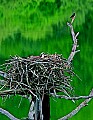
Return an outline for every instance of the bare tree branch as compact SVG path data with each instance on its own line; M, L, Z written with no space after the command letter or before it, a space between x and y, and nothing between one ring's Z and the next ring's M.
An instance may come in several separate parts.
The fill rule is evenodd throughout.
M76 33L76 35L75 35L73 27L71 23L67 23L67 24L70 28L73 41L74 42L73 45L71 53L69 56L67 62L68 60L68 64L70 64L71 60L72 61L75 54L81 50L76 51L77 46L78 48L77 41L77 35L78 37L79 33L80 32Z
M93 95L85 96L76 96L72 97L68 96L70 97L63 95L58 95L50 94L54 97L59 98L63 98L69 100L73 100L86 99L93 98Z
M82 108L88 105L88 102L93 98L89 98L87 99L81 103L78 107L75 108L77 109L75 109L71 112L65 116L57 120L66 120L72 117L80 111L81 109ZM89 95L89 96L93 96L93 89L92 89Z
M5 95L18 93L22 92L22 90L23 89L11 89L9 90L0 91L0 96L4 96ZM27 90L28 89L24 89L23 90Z
M35 112L34 107L34 102L32 100L31 104L28 115L28 119L34 120L34 116Z
M15 117L7 111L1 108L0 109L0 113L1 113L8 117L9 118L11 119L9 120L21 120Z

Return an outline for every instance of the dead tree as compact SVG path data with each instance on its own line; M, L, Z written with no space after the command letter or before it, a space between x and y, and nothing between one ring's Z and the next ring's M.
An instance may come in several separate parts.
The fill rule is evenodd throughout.
M18 56L11 57L9 60L6 60L5 64L4 64L0 66L1 72L0 70L0 75L2 78L2 80L0 80L0 83L2 87L0 90L0 95L2 96L11 95L15 94L14 95L18 94L22 96L27 95L27 96L31 95L32 96L31 101L30 99L31 104L28 115L28 120L49 120L50 118L50 106L49 97L52 96L58 98L62 98L66 99L75 100L83 98L86 99L83 103L80 104L77 108L67 115L60 119L58 120L66 120L76 114L82 107L86 106L93 96L93 89L91 92L89 96L83 96L75 97L71 97L73 89L73 86L71 86L72 76L78 76L74 73L72 64L71 60L72 61L75 54L81 50L77 50L77 41L78 43L77 36L79 35L79 31L76 35L73 28L73 27L71 23L67 23L67 24L70 28L73 42L72 50L70 55L69 55L68 59L64 58L62 55L56 54L57 53L51 55L49 54L42 53L38 56L31 56L26 58L22 58ZM0 108L0 111L1 113L6 115L7 116L12 120L19 120L16 118L7 111ZM61 96L60 94L61 92Z

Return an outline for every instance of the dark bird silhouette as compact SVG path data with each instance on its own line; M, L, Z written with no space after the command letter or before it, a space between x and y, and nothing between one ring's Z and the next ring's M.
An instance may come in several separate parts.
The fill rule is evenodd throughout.
M76 16L76 14L74 13L69 17L73 20L71 20L71 24L72 24Z

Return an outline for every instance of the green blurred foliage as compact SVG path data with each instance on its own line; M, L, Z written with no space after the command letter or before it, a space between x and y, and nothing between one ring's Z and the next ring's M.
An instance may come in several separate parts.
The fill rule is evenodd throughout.
M54 24L58 24L59 22L63 25L64 21L70 20L69 17L70 14L72 14L72 12L76 12L78 17L78 19L76 23L77 25L81 25L84 22L85 16L88 12L88 10L93 9L91 2L93 1L89 0L91 1L85 0L83 3L83 0L79 1L79 0L42 0L25 0L27 1L21 0L1 0L0 7L0 27L3 29L0 29L0 41L4 38L13 33L19 29L21 32L23 36L31 38L35 40L43 38L49 33L51 33L52 35L53 30L52 25Z

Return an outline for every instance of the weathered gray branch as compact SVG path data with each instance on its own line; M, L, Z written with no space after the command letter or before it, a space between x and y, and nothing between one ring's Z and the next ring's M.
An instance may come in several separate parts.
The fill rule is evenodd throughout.
M34 107L34 101L32 101L31 104L28 115L28 119L30 120L34 120L34 116L35 112Z
M51 94L53 97L60 98L68 100L73 100L86 99L93 98L93 95L85 96L76 96L72 97L68 96L70 97L63 95L57 95Z
M67 23L67 24L70 28L72 37L74 43L73 44L72 50L69 56L67 62L68 60L68 64L70 64L71 60L72 61L75 54L81 50L76 50L77 46L78 48L77 41L77 36L79 35L79 31L76 35L73 28L73 27L71 23Z
M8 90L0 91L0 96L9 95L17 93L22 92L22 90L28 90L26 89L15 89L17 90L13 89Z
M89 98L87 99L81 103L78 107L75 108L77 109L75 109L71 112L65 116L57 120L66 120L72 117L80 111L81 109L82 108L88 105L88 102L93 98ZM92 89L89 95L89 96L93 96L93 89Z
M0 113L1 113L8 117L9 118L11 119L9 120L21 120L15 117L7 111L1 108L0 109Z
M37 119L40 118L40 120L43 120L42 107L42 100L40 95L38 95L38 97L39 99L36 98L34 105L35 113L35 120L39 120Z

